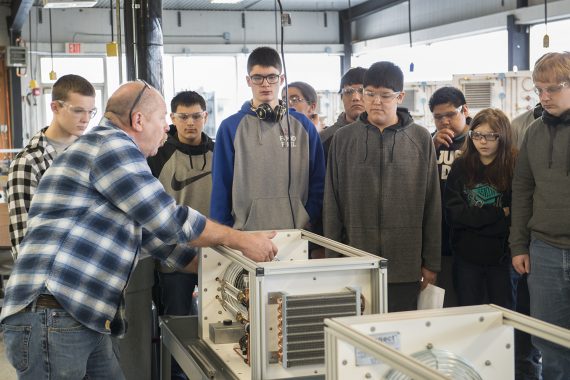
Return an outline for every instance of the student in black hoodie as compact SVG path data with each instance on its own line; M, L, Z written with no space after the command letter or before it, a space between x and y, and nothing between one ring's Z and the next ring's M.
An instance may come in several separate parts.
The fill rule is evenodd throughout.
M159 149L158 154L148 160L152 173L163 185L168 193L180 204L190 206L207 216L210 214L210 196L212 188L211 167L214 144L213 140L202 131L207 121L208 115L204 98L194 91L184 91L177 94L171 101L171 112L170 116L173 122L164 146Z
M516 155L516 151L512 146L512 135L509 120L501 110L488 108L481 111L471 121L468 140L461 156L455 160L447 179L444 200L447 221L451 228L451 244L457 271L457 288L458 302L460 306L483 304L488 302L509 308L513 307L513 293L510 278L510 253L508 245L508 238L510 219L511 185Z
M171 112L170 116L173 121L166 142L158 151L157 155L147 159L153 174L163 185L167 193L173 197L178 204L190 206L209 218L212 186L211 168L214 143L203 131L208 115L204 98L194 91L184 91L177 94L171 101ZM171 269L158 263L157 272L159 283L159 312L166 315L190 315L192 311L192 291L198 283L198 274L175 272ZM173 363L172 379L184 379L182 371L177 369L177 365Z
M469 110L464 94L459 89L452 87L442 87L435 91L429 101L429 108L433 115L436 131L431 135L435 146L442 199L442 206L446 181L454 160L458 157L465 142L470 123ZM442 218L442 262L441 271L438 277L438 285L445 289L444 307L450 307L457 306L457 299L455 289L455 271L453 267L453 259L449 239L449 226L444 218Z

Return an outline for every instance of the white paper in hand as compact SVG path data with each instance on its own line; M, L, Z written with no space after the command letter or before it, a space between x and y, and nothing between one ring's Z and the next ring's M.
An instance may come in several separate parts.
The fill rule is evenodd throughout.
M428 284L426 288L420 292L418 299L417 310L438 309L443 308L445 289L438 287L431 284Z

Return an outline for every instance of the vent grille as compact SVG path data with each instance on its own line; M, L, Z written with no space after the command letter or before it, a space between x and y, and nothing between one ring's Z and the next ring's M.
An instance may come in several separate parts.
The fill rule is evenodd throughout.
M282 324L280 328L282 335L282 358L283 366L287 368L300 366L324 364L324 328L323 319L356 315L360 308L360 293L352 290L349 292L320 294L310 295L283 295L282 302Z
M464 92L467 103L469 107L475 109L486 108L491 107L491 102L492 82L481 82L477 83L464 83Z

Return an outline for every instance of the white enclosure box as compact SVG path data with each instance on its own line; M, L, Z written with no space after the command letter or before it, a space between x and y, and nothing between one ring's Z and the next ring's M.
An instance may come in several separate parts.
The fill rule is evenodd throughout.
M400 106L407 108L416 123L425 126L431 132L435 131L435 126L432 113L429 108L429 100L435 91L441 87L452 86L451 81L420 81L418 82L408 82L404 83L405 96L403 102Z
M330 319L325 320L327 379L386 379L390 380L423 379L505 380L514 379L514 327L564 346L570 347L570 331L494 305L480 305L445 309L404 312Z
M482 109L491 107L501 109L507 116L511 120L515 117L534 107L538 101L538 97L534 92L534 85L531 71L520 71L516 72L481 74L455 74L452 79L453 85L461 90L464 94L469 107L471 116L473 116Z
M240 253L224 247L207 248L202 250L199 268L200 282L199 333L201 339L213 354L219 357L226 367L222 372L230 374L232 378L253 379L276 379L302 377L324 377L325 371L324 318L384 313L387 309L387 294L386 259L347 246L303 230L284 230L273 239L279 250L276 261L256 263L246 258ZM340 253L345 257L308 260L308 240ZM236 337L240 335L240 328L242 337L236 341Z

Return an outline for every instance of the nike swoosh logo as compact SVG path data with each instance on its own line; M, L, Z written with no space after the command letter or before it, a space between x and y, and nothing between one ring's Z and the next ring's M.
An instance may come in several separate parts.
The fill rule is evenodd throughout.
M174 191L179 191L181 190L192 183L198 180L211 174L211 170L192 177L186 179L182 181L178 181L175 174L173 175L171 183L171 186Z

